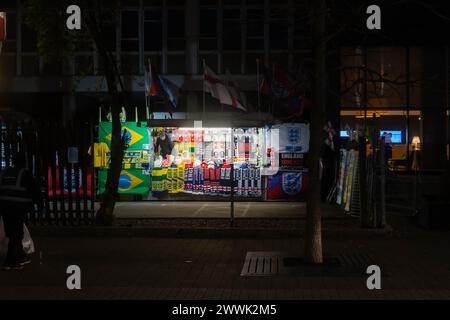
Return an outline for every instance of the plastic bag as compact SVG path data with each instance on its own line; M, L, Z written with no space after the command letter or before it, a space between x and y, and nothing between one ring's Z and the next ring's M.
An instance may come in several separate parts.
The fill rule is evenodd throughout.
M28 230L28 229L24 223L24 236L22 242L23 248L26 254L31 254L35 252L34 242L33 241Z
M22 242L23 248L26 254L31 254L35 252L34 242L33 241L28 230L28 229L24 223L23 229L24 227L24 236ZM7 239L4 229L4 225L3 220L0 216L0 256L6 256L8 248L8 237Z

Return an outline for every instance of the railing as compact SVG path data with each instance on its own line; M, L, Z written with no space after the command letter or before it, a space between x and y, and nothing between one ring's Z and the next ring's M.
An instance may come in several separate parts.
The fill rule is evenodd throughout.
M0 171L13 164L11 159L13 154L18 151L25 152L27 160L27 167L39 181L43 197L43 207L35 207L34 211L29 213L27 217L28 222L32 224L57 225L84 225L93 223L95 210L95 174L92 158L88 155L88 151L93 142L94 128L92 123L84 122L72 123L65 126L58 123L46 122L38 123L17 121L17 122L0 123L1 131L0 143L1 147L0 158Z

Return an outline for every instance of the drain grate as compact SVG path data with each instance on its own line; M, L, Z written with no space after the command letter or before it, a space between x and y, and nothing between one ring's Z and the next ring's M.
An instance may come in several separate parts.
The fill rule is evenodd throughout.
M368 266L376 264L373 258L369 254L361 252L352 252L350 253L342 253L337 256L340 264L343 268L350 271L359 272L365 272Z
M279 274L282 268L282 259L285 254L278 252L247 252L243 268L241 272L241 276L255 276L262 275L260 276L274 275Z
M363 276L368 266L376 264L373 259L369 254L361 252L349 252L341 253L331 258L325 258L323 265L314 265L306 263L297 254L282 252L258 251L256 252L247 252L244 264L241 272L241 276L265 276L286 275L309 276Z

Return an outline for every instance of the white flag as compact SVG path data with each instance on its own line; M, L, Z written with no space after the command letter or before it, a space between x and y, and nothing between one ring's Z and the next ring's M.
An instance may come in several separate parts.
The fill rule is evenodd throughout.
M245 111L247 111L246 103L247 101L246 96L244 92L240 90L239 86L234 78L227 68L226 73L226 74L228 85L228 89L232 97L234 97L237 103L236 107Z
M229 105L245 110L245 109L237 99L237 97L231 94L228 87L225 82L221 79L205 64L204 67L204 79L205 91L210 93L213 97L219 100L222 104Z

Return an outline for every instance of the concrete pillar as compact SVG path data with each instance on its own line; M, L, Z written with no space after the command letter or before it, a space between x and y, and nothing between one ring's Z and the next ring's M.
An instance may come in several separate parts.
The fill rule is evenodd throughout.
M186 74L192 75L197 74L201 71L199 67L200 62L198 52L199 54L199 38L200 28L199 23L200 17L199 4L199 0L191 0L186 2L185 9L185 26L186 48Z
M75 94L69 93L67 93L63 95L63 100L62 119L64 124L68 124L71 120L74 120L76 112L76 108L77 104L76 103L76 98Z
M422 109L422 123L423 127L422 148L422 167L426 170L439 170L444 169L445 162L445 140L446 136L445 125L445 121L446 117L445 112L445 71L442 67L445 63L444 48L424 48L423 65Z
M139 3L139 13L138 11L139 17L139 69L141 74L144 74L144 68L145 64L144 59L144 45L145 41L144 36L144 7L143 0L140 0Z
M265 0L264 3L264 64L268 66L270 62L270 24L269 26L270 20L270 5L269 0Z
M200 27L199 23L200 17L199 0L186 1L185 8L185 27L186 49L185 71L188 78L192 80L192 76L203 72L202 62L199 59L199 41ZM186 98L187 108L187 112L200 112L202 109L202 105L201 92L189 91Z

